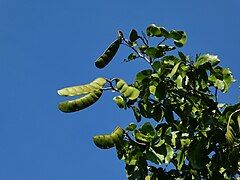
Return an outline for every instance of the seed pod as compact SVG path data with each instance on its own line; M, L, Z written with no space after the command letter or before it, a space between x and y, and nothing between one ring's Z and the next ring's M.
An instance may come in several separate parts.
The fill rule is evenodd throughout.
M114 131L110 134L102 135L98 135L93 137L93 140L96 146L102 149L108 149L114 147L115 145L119 145L119 143L123 140L124 134L123 130L119 127L116 127Z
M119 48L120 44L120 40L118 39L116 40L112 43L111 44L106 50L95 62L95 66L98 68L104 68L113 58L117 52Z
M122 128L118 127L116 127L114 131L111 135L114 143L116 144L114 145L118 145L123 139L124 135L124 130L123 132Z
M102 91L100 90L93 92L86 95L82 97L77 99L64 102L60 103L58 107L62 112L68 113L78 111L86 108L90 106L96 102L101 96L102 95Z
M75 86L64 88L60 90L58 90L58 94L62 96L75 96L83 94L91 93L92 92L99 91L106 83L106 79L101 77L96 79L95 80L88 84L77 86Z
M117 82L116 87L123 96L130 99L130 100L134 100L138 97L140 93L139 90L134 87L130 86L128 86L128 85L124 80L120 79Z
M94 142L96 146L102 149L108 149L114 147L114 144L113 139L111 135L96 135L98 136L94 136L93 139Z

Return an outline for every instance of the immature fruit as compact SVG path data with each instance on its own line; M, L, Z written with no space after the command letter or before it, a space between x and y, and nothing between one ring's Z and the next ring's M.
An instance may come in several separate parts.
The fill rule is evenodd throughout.
M106 83L106 79L101 77L96 79L95 80L88 84L77 86L75 86L64 88L60 90L58 90L58 94L62 96L75 96L83 94L87 94L92 92L99 91Z
M93 140L96 146L102 149L108 149L120 144L123 139L124 135L124 134L123 130L119 127L116 127L114 131L110 134L102 135L98 135L93 137Z
M139 90L134 87L130 86L128 86L128 85L124 80L120 79L119 79L116 85L116 87L123 96L130 99L130 100L134 100L138 97L140 93Z
M101 96L102 95L102 91L100 90L93 92L86 95L82 97L77 99L64 102L60 103L58 107L61 111L66 113L75 112L86 108L90 106L96 102Z
M120 40L118 39L116 40L112 43L111 44L106 50L95 62L95 66L98 68L104 68L113 58L117 52L119 48L120 44Z

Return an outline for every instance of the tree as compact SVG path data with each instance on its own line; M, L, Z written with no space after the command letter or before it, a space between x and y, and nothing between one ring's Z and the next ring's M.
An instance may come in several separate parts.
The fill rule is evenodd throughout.
M124 109L131 109L136 119L136 123L130 123L126 128L116 127L112 133L93 137L94 144L102 149L116 148L118 158L125 162L128 179L152 180L159 179L230 179L239 178L240 173L240 103L232 105L218 102L218 92L227 93L234 80L230 69L219 66L220 61L217 56L208 54L198 54L195 58L191 58L180 51L176 52L172 50L182 47L186 43L187 37L185 31L173 30L169 31L152 23L147 28L145 33L140 34L133 28L128 39L119 30L117 38L97 60L95 64L97 68L104 68L113 58L121 45L129 47L132 51L124 61L129 62L139 59L146 61L150 68L137 73L135 80L132 84L126 83L123 79L117 78L109 79L100 77L88 84L61 89L57 93L62 96L82 96L76 99L59 103L59 109L67 113L81 110L95 103L101 96L104 91L110 90L120 94L113 98L119 108Z

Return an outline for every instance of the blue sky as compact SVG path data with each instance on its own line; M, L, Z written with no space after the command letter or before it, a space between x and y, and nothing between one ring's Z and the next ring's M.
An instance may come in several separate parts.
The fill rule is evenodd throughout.
M236 79L240 80L240 19L240 1L234 0L207 0L197 1L187 0L181 1L177 0L167 1L154 0L150 1L114 1L106 0L102 1L70 0L0 0L0 78L1 84L0 95L1 99L0 110L0 180L74 180L87 179L92 180L101 179L110 180L114 179L118 180L126 179L123 162L117 159L114 149L105 151L96 148L92 141L92 136L103 133L111 132L116 125L125 126L134 120L131 112L119 110L112 100L114 94L105 93L99 102L89 108L78 113L68 114L61 113L57 108L57 103L64 100L56 94L57 89L67 86L75 85L89 82L99 76L111 78L116 77L124 78L128 83L132 81L136 72L147 67L145 62L121 63L128 51L121 47L120 52L109 66L103 70L96 69L94 65L95 60L116 37L117 30L121 30L128 34L132 27L143 31L149 24L154 23L161 25L169 29L177 29L186 31L188 35L188 44L181 50L194 57L196 53L206 53L217 54L222 61L222 65L230 68ZM231 89L229 95L221 96L221 101L237 102L239 95L239 80Z

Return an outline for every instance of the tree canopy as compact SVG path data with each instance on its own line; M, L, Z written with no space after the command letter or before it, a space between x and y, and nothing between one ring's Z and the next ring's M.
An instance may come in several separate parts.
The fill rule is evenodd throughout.
M99 100L104 91L111 91L118 94L113 99L118 108L132 110L137 123L131 123L125 128L117 126L113 132L107 134L94 136L93 141L98 148L104 149L115 148L119 159L124 161L128 179L152 180L159 179L237 179L240 175L240 103L232 104L218 102L219 93L227 93L231 85L235 81L230 69L220 66L220 60L216 55L206 54L197 54L193 59L178 50L187 43L187 36L185 32L180 30L168 30L163 27L152 24L147 27L145 32L139 33L133 28L127 38L120 30L117 37L94 63L97 68L103 68L109 64L121 46L125 46L133 50L123 61L128 62L142 60L149 64L149 68L136 73L134 82L129 83L118 77L110 79L103 77L97 78L88 84L65 88L58 91L60 96L77 96L76 99L63 102L58 106L61 111L68 113L79 111L90 106Z

